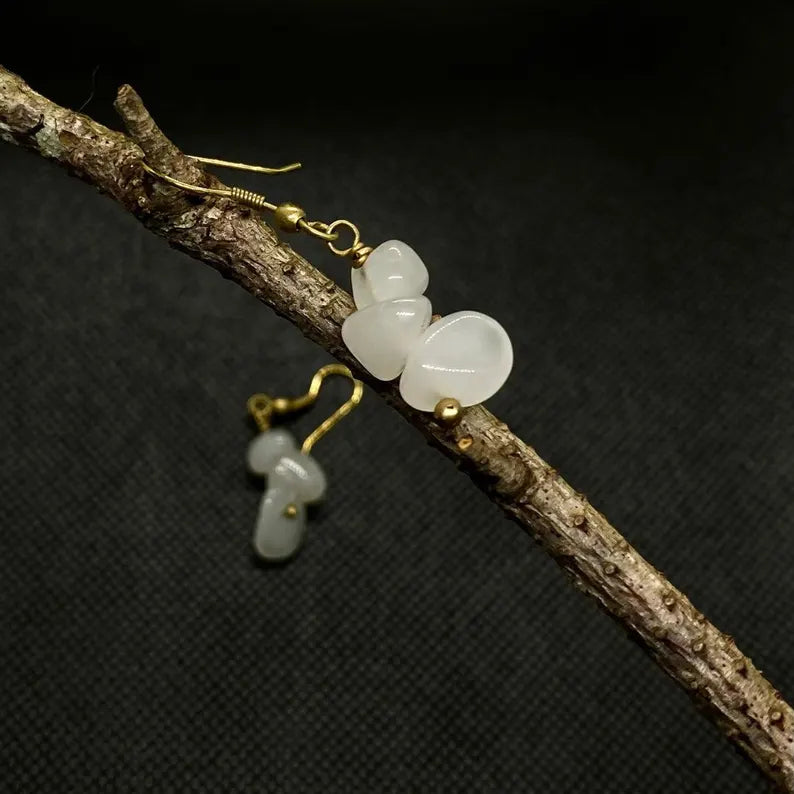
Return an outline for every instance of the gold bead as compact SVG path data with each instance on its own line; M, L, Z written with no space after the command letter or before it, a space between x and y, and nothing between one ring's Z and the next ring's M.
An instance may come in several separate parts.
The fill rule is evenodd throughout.
M284 231L293 232L297 231L299 222L306 217L306 212L299 206L291 202L285 202L276 207L274 214L275 223L278 228Z
M436 404L434 411L434 418L441 424L447 427L454 427L461 421L461 404L456 398L444 398Z
M276 398L271 401L271 405L272 411L278 414L286 413L290 411L290 400L287 398L280 397L282 398Z
M284 508L283 515L288 518L295 518L298 513L298 508L294 503L290 503Z

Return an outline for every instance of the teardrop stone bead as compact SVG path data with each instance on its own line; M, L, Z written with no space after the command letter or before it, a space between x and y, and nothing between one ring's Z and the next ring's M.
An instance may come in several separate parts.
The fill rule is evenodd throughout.
M503 327L493 318L475 311L463 311L451 314L430 325L413 347L408 357L400 382L400 392L404 400L413 407L423 411L432 411L440 399L448 397L457 399L464 407L480 403L492 396L505 382L512 368L513 352L509 337Z

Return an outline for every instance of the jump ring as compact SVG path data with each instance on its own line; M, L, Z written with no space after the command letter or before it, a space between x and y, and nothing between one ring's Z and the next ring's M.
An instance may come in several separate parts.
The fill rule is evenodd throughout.
M353 234L353 241L351 246L345 249L341 249L335 246L331 240L327 242L329 249L336 255L342 257L348 256L360 247L361 242L359 230L355 224L345 219L337 219L328 225L328 233L334 233L337 228L342 227L348 228Z

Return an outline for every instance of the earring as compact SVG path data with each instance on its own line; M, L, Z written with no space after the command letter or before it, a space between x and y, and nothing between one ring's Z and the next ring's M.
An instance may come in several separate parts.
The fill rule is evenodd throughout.
M400 377L399 390L406 403L421 411L433 411L438 419L458 418L460 408L481 403L497 392L507 379L513 365L513 352L509 336L498 322L485 314L473 311L461 311L433 320L430 301L424 296L429 280L427 268L413 249L403 241L391 240L380 245L371 252L361 267L352 271L352 289L357 311L347 317L342 327L342 337L349 350L374 377L386 381Z
M462 408L483 402L497 392L509 376L513 363L513 351L509 335L495 319L475 311L461 311L442 317L432 315L431 303L424 295L429 279L427 268L414 250L404 242L391 240L373 248L362 243L358 227L347 219L339 219L329 223L308 220L306 211L294 203L273 204L262 195L240 188L207 188L182 182L166 175L143 163L145 171L170 184L193 193L227 197L252 208L273 212L276 227L287 232L302 231L325 242L333 254L351 260L352 289L356 310L342 324L342 338L351 353L373 377L386 382L400 377L399 391L406 403L421 411L433 412L439 422L451 426L460 422ZM264 173L284 173L301 167L299 162L277 169L206 158L193 158L203 163ZM348 247L339 247L338 241L343 230L353 237Z
M347 367L339 364L328 364L316 372L306 393L294 398L274 398L262 393L251 395L246 406L259 431L248 447L247 462L249 470L253 473L267 478L266 489L261 502L253 537L253 548L261 558L268 561L280 561L291 557L300 547L306 529L306 505L319 502L325 494L327 484L325 474L319 463L309 454L315 444L360 402L363 392L363 384L355 378ZM292 434L282 428L270 428L273 417L303 410L315 403L325 378L332 375L343 376L353 383L353 390L350 398L308 436L299 448Z

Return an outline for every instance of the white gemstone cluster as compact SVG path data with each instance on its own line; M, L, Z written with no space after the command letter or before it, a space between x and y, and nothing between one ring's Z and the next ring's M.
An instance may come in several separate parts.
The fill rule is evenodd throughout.
M267 477L267 487L261 502L254 533L253 543L256 553L262 558L269 561L279 561L287 559L297 551L303 538L306 524L305 505L321 500L326 490L326 480L323 470L314 458L300 451L293 436L281 428L268 430L257 435L249 445L247 458L248 468L254 474Z
M349 350L374 377L386 381L400 377L400 392L406 403L419 410L431 412L443 398L455 398L464 407L483 402L501 388L512 369L513 355L511 341L502 326L489 316L473 311L456 312L433 322L431 304L424 294L429 282L428 270L416 252L404 242L393 240L383 243L373 250L362 267L352 271L352 291L357 310L346 319L342 328L342 337Z

